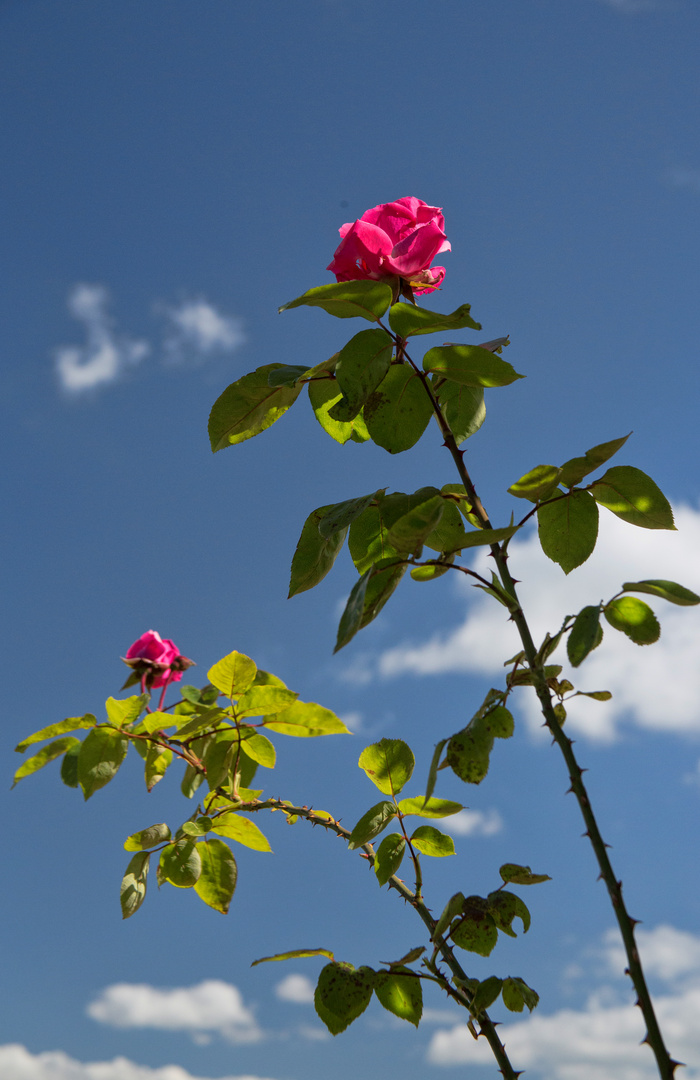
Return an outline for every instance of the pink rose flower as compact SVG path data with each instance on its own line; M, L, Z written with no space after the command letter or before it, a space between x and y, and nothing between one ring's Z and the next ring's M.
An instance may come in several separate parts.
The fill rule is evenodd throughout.
M140 677L145 677L146 685L153 688L164 686L173 681L180 681L184 671L193 663L181 655L173 641L168 639L163 640L157 632L149 630L133 643L127 651L125 661Z
M404 280L416 294L431 292L438 288L445 276L445 267L430 265L437 254L452 250L444 231L444 219L440 208L430 206L415 197L404 197L394 202L380 205L365 212L358 221L344 224L339 230L342 240L335 252L332 263L327 267L339 282L362 279L380 279L395 276Z

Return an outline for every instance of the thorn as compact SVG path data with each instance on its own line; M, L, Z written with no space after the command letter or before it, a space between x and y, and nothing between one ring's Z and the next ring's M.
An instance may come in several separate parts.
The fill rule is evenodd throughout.
M590 838L590 834L588 830L585 830L581 835L582 838L586 837Z
M673 1071L678 1067L686 1067L685 1063L676 1060L669 1057L669 1062Z
M647 1033L640 1043L641 1047L642 1046L646 1044L651 1046L650 1041Z

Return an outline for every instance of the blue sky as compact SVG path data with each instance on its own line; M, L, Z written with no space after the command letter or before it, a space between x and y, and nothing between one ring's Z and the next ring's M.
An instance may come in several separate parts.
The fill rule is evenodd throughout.
M425 304L446 312L468 300L488 339L510 333L508 360L528 378L487 396L488 421L469 445L467 460L493 518L510 515L509 484L538 462L560 462L599 442L634 431L619 460L650 472L676 507L678 533L643 533L606 521L595 557L565 580L527 538L514 546L512 564L541 632L632 578L669 577L700 590L697 323L700 156L697 133L700 14L693 0L408 0L305 0L283 3L4 0L0 5L0 126L7 159L3 173L2 424L12 457L3 473L6 695L3 758L9 785L20 737L56 719L98 709L124 678L119 656L148 627L176 641L202 679L211 663L236 648L346 718L355 735L301 747L280 739L275 791L356 821L374 793L355 763L363 745L383 736L405 738L417 753L421 783L434 742L464 724L512 651L500 615L446 578L427 587L404 583L380 618L333 658L337 613L355 578L345 557L318 589L286 601L289 562L303 522L312 508L384 487L399 491L455 480L435 435L396 459L375 446L331 444L303 401L265 435L212 457L206 435L208 409L226 384L264 363L314 364L335 352L355 329L314 310L277 313L278 305L325 281L340 225L378 203L411 194L443 208L451 246L443 290ZM406 1079L493 1076L494 1068L438 997L417 1033L373 1007L344 1035L326 1039L307 996L318 962L249 968L255 957L298 945L324 946L357 965L397 956L422 939L409 911L383 893L339 843L273 818L267 826L275 855L241 851L237 897L224 919L187 892L153 889L138 916L122 924L117 900L125 836L153 820L179 821L186 811L176 783L167 781L147 796L129 765L87 805L50 768L2 796L11 822L2 904L5 979L0 994L0 1071L11 1080L322 1080L400 1070ZM534 1019L505 1028L519 1066L540 1080L653 1076L625 981L609 912L561 766L523 696L515 738L499 749L487 781L474 791L446 778L443 791L470 806L456 826L457 857L429 867L436 908L455 890L488 892L503 861L526 862L554 879L529 895L533 929L472 966L475 974L518 973L541 993ZM642 944L662 1013L675 1027L670 1049L700 1078L698 870L700 619L695 611L659 607L663 640L647 650L611 636L582 669L581 683L616 695L570 718L632 913L644 920Z

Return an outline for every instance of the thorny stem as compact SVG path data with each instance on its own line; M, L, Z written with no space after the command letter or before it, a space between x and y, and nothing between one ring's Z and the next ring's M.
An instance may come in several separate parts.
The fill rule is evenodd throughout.
M626 954L628 966L626 972L631 978L647 1028L645 1039L654 1054L661 1080L673 1080L675 1069L680 1063L671 1058L664 1042L647 985L635 940L634 927L637 921L628 914L622 895L622 884L615 874L593 812L582 777L583 772L574 755L572 740L565 735L555 714L543 664L538 655L527 620L518 599L515 583L508 569L505 545L492 544L490 550L504 588L513 601L509 609L519 634L532 675L544 720L563 756L569 773L571 789L577 800L586 826L585 833L589 838L618 923ZM478 518L482 528L492 528L488 515L480 500L464 463L463 454L444 416L427 377L407 355L403 343L397 343L397 347L419 376L430 399L447 448L453 460L470 502L472 511Z
M437 923L422 899L410 890L400 878L393 874L386 883L415 909L430 933L431 940L444 961L459 983L467 983L468 977L456 958L452 949L442 936L435 933ZM263 809L280 810L290 816L298 816L316 825L321 825L347 841L352 833L335 820L315 813L312 808L294 806L275 797L246 804L238 809L259 810ZM498 1063L500 1072L506 1080L516 1080L521 1073L515 1070L497 1033L495 1025L485 1010L481 1010L475 1018ZM467 989L459 985L450 989L451 996L471 1013L472 996ZM375 856L373 845L368 843L361 846L361 853L373 864Z

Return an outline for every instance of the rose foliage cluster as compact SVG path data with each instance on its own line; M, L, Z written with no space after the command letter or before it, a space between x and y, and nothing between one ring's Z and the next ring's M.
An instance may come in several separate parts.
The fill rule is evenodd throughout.
M459 811L462 804L435 795L440 773L447 768L466 784L481 784L497 756L496 746L516 729L510 696L533 687L553 742L558 748L622 936L629 974L646 1026L646 1038L662 1080L672 1080L677 1064L666 1048L635 943L634 927L565 725L568 701L581 694L603 703L612 695L605 689L578 689L562 674L561 651L576 670L613 629L641 647L657 641L662 628L648 600L692 607L700 597L665 577L623 582L614 596L585 606L535 642L509 563L510 539L535 520L543 554L568 574L587 560L596 546L601 509L640 529L674 530L673 510L653 479L631 464L607 465L626 446L628 435L617 436L557 463L531 466L508 487L515 509L506 522L492 522L465 465L463 446L485 423L487 393L523 378L502 356L507 337L474 343L443 343L416 354L423 335L481 331L467 302L447 315L416 305L414 296L436 292L446 273L432 262L449 248L442 211L412 196L374 207L340 229L341 241L328 268L337 281L312 288L279 309L314 306L341 320L359 319L364 326L330 357L310 366L268 363L230 385L212 407L208 432L214 452L254 437L276 423L305 391L319 426L338 444L374 442L392 455L415 447L432 422L451 472L412 492L391 492L382 484L309 511L291 562L290 597L322 583L346 544L358 576L339 622L335 649L342 648L381 612L405 576L424 584L455 571L493 600L518 630L522 649L506 661L502 685L492 688L459 730L439 732L424 791L402 795L414 772L415 756L403 739L384 739L364 749L357 764L381 795L349 830L334 814L266 795L257 775L277 762L272 736L307 738L348 733L333 711L306 701L244 654L233 651L212 666L201 689L181 682L191 663L171 641L150 630L130 646L123 661L132 669L126 686L140 684L140 695L107 701L105 720L92 713L59 721L23 740L17 752L43 744L15 773L15 783L59 758L63 783L81 789L86 800L112 780L132 746L143 761L145 784L150 792L173 764L182 763L181 793L197 805L180 827L158 822L131 833L124 844L131 857L121 884L122 915L133 916L145 899L149 866L155 856L157 883L193 889L207 905L225 914L233 898L238 874L234 845L269 853L269 842L253 818L261 812L282 813L290 824L304 820L342 838L350 851L372 866L379 886L398 895L423 924L424 944L409 939L403 956L378 968L337 961L331 948L295 949L262 960L325 958L314 995L317 1014L335 1035L363 1013L373 995L393 1014L417 1026L422 1016L422 986L429 980L465 1010L472 1035L486 1038L502 1076L514 1080L521 1073L511 1061L488 1011L499 1001L511 1012L535 1008L539 996L520 976L496 974L478 980L467 970L469 953L490 957L502 935L516 937L515 920L527 931L532 917L520 895L505 886L532 886L550 879L514 862L500 866L498 882L484 895L455 892L450 898L425 897L424 860L454 855L454 842L433 823ZM477 546L489 549L493 568L488 577L473 569L468 558ZM397 872L403 865L415 880L411 889ZM169 688L180 691L177 700L164 704ZM162 690L154 709L150 691Z

